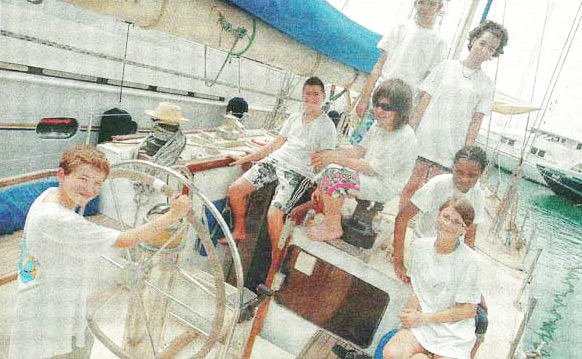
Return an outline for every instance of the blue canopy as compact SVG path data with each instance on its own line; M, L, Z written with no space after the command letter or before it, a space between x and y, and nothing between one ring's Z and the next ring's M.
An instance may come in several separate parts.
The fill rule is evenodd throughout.
M380 54L376 45L382 36L354 22L323 0L297 0L293 1L285 0L226 0L247 12L257 17L303 44L338 61L363 72L369 73L372 69Z

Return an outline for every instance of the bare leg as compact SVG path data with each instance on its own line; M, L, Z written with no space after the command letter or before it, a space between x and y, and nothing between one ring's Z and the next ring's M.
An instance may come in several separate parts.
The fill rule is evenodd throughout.
M247 208L247 196L256 190L254 186L244 178L240 177L234 182L230 186L227 193L234 218L234 228L232 234L236 242L237 241L246 241L246 222L245 220ZM224 243L221 239L219 242Z
M279 250L278 245L284 224L284 215L283 211L275 207L271 206L268 211L268 231L272 249L272 261L271 268L277 268L274 266L278 266L279 254Z
M389 341L384 348L383 353L383 358L386 359L424 359L428 353L420 344L409 329L400 329Z
M481 344L481 342L475 342L474 346L471 351L471 357L472 359L475 358L477 352Z
M422 161L418 160L411 176L408 182L402 192L399 204L399 209L403 208L409 203L411 198L414 194L424 183L426 179L428 172L428 164Z
M344 201L344 197L334 198L326 194L322 194L324 218L321 224L311 228L307 235L309 239L317 241L332 240L340 238L343 233L341 225L341 209Z

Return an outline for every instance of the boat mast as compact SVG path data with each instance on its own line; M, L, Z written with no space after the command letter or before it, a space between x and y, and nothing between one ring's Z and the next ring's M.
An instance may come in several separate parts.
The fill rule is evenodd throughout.
M469 32L472 25L472 21L474 18L477 8L479 4L480 0L473 0L470 6L466 17L465 17L463 25L461 30L456 37L450 53L449 58L453 59L457 59L459 58L467 36Z

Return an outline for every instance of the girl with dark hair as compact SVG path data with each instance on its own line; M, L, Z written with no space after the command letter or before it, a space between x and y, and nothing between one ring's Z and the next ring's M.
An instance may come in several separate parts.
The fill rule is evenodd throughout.
M412 96L410 87L398 79L390 79L375 90L373 98L376 122L359 145L333 151L316 151L311 158L315 168L324 169L318 176L318 183L323 202L324 221L319 225L311 228L307 235L310 239L319 241L336 239L342 236L341 217L341 208L345 197L356 197L372 201L385 202L400 194L403 184L410 175L416 156L416 141L413 131L407 124L411 106Z

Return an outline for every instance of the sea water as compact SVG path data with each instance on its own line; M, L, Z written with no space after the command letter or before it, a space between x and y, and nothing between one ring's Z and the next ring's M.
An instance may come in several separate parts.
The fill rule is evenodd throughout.
M519 185L520 204L517 223L522 224L521 219L528 213L530 219L526 222L525 229L527 233L531 232L534 222L537 228L530 254L535 253L535 248L543 248L542 253L534 273L530 291L531 296L537 297L538 302L524 335L524 350L532 350L542 342L546 343L542 350L544 359L582 358L582 207L563 197L556 195L548 188L522 179ZM511 175L496 173L490 177L501 178L501 190L509 183Z

